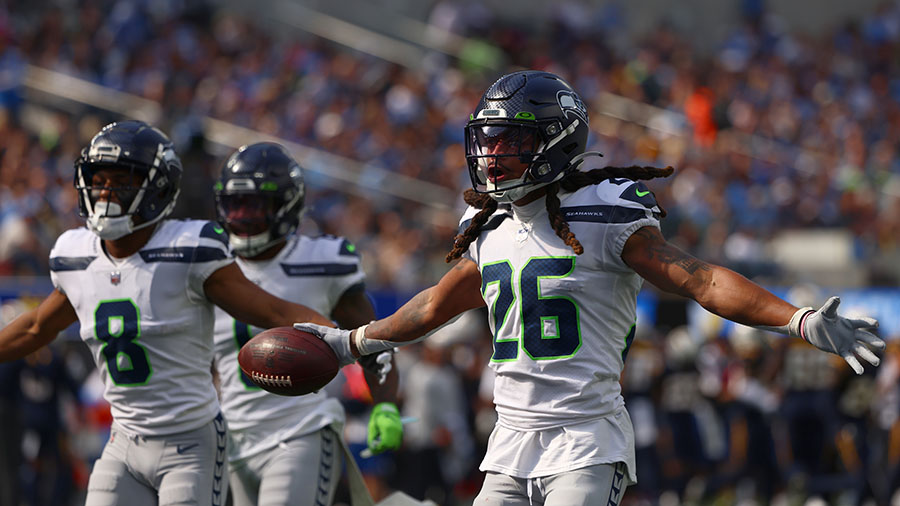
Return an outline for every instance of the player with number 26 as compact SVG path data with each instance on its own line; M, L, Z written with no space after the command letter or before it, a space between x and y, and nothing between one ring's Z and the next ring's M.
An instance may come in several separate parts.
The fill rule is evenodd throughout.
M733 271L695 259L667 242L660 233L659 220L666 215L651 190L640 181L669 175L673 170L648 167L581 168L586 159L600 154L588 151L588 110L576 92L560 77L546 72L526 71L504 75L485 92L465 127L466 159L473 188L465 193L466 210L448 260L460 259L436 285L419 293L393 315L350 331L309 324L294 325L327 341L344 364L418 338L467 310L486 305L493 338L494 399L498 417L480 468L487 476L474 504L485 506L545 504L614 506L620 503L625 488L636 481L634 435L618 382L635 332L637 296L645 279L664 291L694 299L710 312L740 323L803 338L820 349L841 355L858 374L863 370L857 356L877 366L879 360L867 346L884 349L884 342L868 331L878 326L872 318L849 319L837 315L838 298L831 298L820 310L794 307Z

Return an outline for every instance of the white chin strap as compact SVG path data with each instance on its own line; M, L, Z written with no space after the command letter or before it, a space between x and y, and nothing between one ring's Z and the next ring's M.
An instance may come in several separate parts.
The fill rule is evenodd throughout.
M512 203L521 199L530 193L538 189L551 184L561 179L566 175L562 172L552 181L521 186L504 191L496 191L497 185L490 182L486 183L486 188L490 197L500 203ZM521 178L507 182L503 182L511 185L520 183Z
M499 203L512 203L526 196L527 194L543 185L535 185L523 186L504 191L492 191L489 184L488 189L490 198L491 197Z
M101 239L108 240L115 240L123 237L131 233L135 230L131 215L121 215L122 211L121 207L118 203L106 201L97 201L93 207L93 211L88 218L86 222L88 229L98 235Z
M118 203L106 201L99 201L93 204L92 211L86 221L87 228L104 240L115 240L126 236L136 231L153 225L169 214L174 207L175 198L154 220L135 226L132 214L122 215L122 208Z
M568 173L576 169L587 157L596 156L600 157L604 156L599 152L593 151L589 151L573 157L569 164L572 169L563 170L551 181L522 186L505 191L498 191L505 185L514 185L520 183L521 178L515 180L502 182L498 185L489 180L485 183L487 194L500 203L512 203L522 198L531 192L560 180Z
M235 234L229 234L229 244L236 253L243 257L253 257L263 252L269 247L276 242L270 239L270 232L268 231L252 236L239 236Z

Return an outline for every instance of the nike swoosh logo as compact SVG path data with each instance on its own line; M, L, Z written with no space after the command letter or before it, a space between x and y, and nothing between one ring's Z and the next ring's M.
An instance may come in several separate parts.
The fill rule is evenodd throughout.
M215 233L220 234L224 232L224 230L222 227L218 226L217 226L213 229Z
M181 445L182 444L177 445L176 450L178 454L182 454L190 450L199 445L199 443L193 443L195 444L191 444Z
M635 192L638 197L642 197L650 193L650 191L648 190L643 192L636 188Z

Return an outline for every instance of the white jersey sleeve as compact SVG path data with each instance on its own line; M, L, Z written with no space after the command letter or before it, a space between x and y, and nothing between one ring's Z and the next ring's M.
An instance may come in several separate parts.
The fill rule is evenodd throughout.
M659 218L661 211L657 204L653 194L643 183L625 179L611 179L584 189L577 193L593 192L589 201L575 197L579 202L564 203L560 208L568 223L604 223L603 233L586 236L578 236L586 250L597 254L600 264L606 269L631 272L631 269L622 260L621 256L626 240L638 229L648 226L659 228Z
M193 237L193 231L189 232L178 239L175 248L182 247L192 248L193 257L188 272L188 286L190 297L194 300L205 300L204 283L212 273L225 266L231 264L234 260L231 255L227 236L221 226L214 222L203 222L197 237Z
M498 207L480 228L480 233L482 234L488 231L496 229L505 219L512 216L509 205L498 205ZM474 218L481 210L475 207L469 206L464 213L460 220L458 228L458 234L464 233L471 223ZM462 258L466 258L478 264L479 250L476 243L478 241L473 241L467 250L462 254Z
M99 238L84 228L70 230L60 236L51 252L50 267L53 284L65 294L78 316L81 337L89 347L104 385L104 397L110 405L113 418L126 429L142 435L167 435L195 429L209 422L219 409L210 369L213 357L213 305L203 296L202 283L210 273L233 261L223 240L206 236L214 233L215 225L208 222L164 220L160 222L146 245L130 257L112 260L104 252Z

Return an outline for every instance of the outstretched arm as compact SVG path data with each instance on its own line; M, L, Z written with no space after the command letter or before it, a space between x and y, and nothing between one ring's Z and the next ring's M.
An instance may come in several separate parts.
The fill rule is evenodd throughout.
M262 328L288 326L297 321L307 321L330 327L335 326L329 319L309 307L289 302L272 295L246 278L236 263L231 263L217 270L207 278L204 284L204 290L208 299L239 321Z
M330 345L337 355L342 365L351 363L361 355L368 355L395 348L401 344L425 336L464 311L480 307L484 303L481 294L481 276L476 264L469 259L461 259L437 284L419 293L392 315L352 331L325 328L305 323L298 323L293 326L298 329L316 334Z
M645 227L638 230L627 240L622 253L622 260L641 276L662 290L692 298L708 311L733 321L750 326L755 326L806 340L821 350L842 356L859 375L864 371L856 355L877 366L880 361L865 345L884 350L885 342L868 331L877 327L877 321L871 318L849 319L837 315L838 297L832 297L817 311L812 308L799 309L742 276L726 268L702 262L666 242L656 227Z
M484 302L481 293L481 275L476 264L471 260L462 258L442 278L437 284L419 293L391 315L366 326L365 337L371 340L382 340L396 342L405 342L414 340L429 333L465 311L483 306Z
M78 319L75 311L65 294L55 289L39 306L21 315L6 326L0 330L0 362L12 361L23 357L49 343L62 331Z
M635 232L626 242L621 258L639 275L661 290L691 298L707 310L724 318L749 326L779 326L787 324L798 308L781 299L739 274L726 268L701 261L682 251L665 240L656 227L643 227Z

